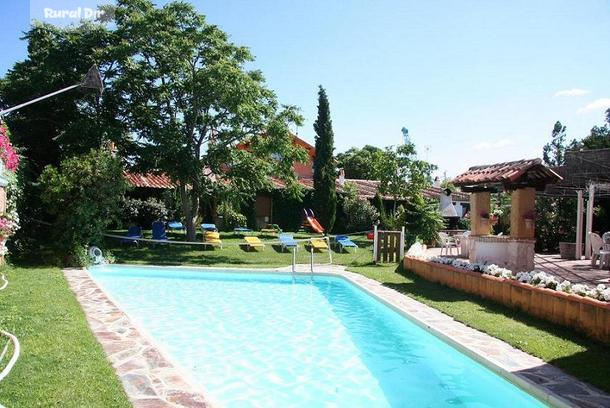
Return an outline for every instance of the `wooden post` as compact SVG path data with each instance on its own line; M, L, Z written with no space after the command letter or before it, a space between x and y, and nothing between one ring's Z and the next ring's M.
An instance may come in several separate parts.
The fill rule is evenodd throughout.
M535 237L535 233L534 220L528 221L523 217L527 215L533 215L535 211L535 189L531 187L514 190L511 195L510 231L510 236L515 238L532 239Z
M378 231L378 226L376 225L374 225L374 236L373 255L373 262L377 263L377 249Z
M591 246L589 234L592 232L593 222L594 200L595 191L595 187L592 182L589 186L589 190L588 195L586 216L585 231L585 259L591 259Z
M584 205L583 192L582 190L577 190L577 209L576 232L576 238L575 259L579 261L582 257L582 245L583 239L582 235L583 229L583 209Z
M400 242L400 254L399 259L401 263L404 257L405 235L405 228L404 225L401 229Z
M470 195L470 204L471 208L470 212L471 230L471 236L487 235L489 234L491 225L489 220L486 221L481 219L481 214L485 213L489 214L490 210L490 192L475 192Z

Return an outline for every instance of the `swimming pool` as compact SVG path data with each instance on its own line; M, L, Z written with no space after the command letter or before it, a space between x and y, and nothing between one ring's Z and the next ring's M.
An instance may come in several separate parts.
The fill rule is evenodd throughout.
M438 338L343 278L323 275L293 277L289 274L255 273L215 270L111 265L90 268L91 275L129 317L153 338L180 367L187 371L212 399L227 407L307 407L328 406L351 407L461 406L527 407L544 405L540 401Z

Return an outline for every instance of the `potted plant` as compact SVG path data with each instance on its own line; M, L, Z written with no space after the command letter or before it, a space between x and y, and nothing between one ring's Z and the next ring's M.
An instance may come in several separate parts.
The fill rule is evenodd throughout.
M480 213L480 218L483 223L488 223L490 219L490 214L488 212L484 211Z

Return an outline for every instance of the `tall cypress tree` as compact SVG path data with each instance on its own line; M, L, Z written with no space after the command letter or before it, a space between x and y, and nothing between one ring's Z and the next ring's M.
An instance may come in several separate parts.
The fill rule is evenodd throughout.
M318 114L317 119L314 124L314 129L316 133L315 143L316 153L313 166L314 173L313 175L314 187L313 202L315 211L323 227L330 233L334 225L336 214L336 170L333 156L334 146L334 137L328 99L326 92L322 86L319 86L318 99Z

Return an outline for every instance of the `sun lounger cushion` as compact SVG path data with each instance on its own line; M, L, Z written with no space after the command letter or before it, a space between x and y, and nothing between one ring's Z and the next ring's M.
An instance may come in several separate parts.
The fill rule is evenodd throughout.
M121 240L122 243L136 243L137 245L138 241L137 240L127 239L130 238L142 238L142 228L139 226L130 226L128 229L127 234L127 238Z
M283 233L279 235L279 239L281 243L281 246L285 248L290 247L297 247L298 245L297 241L295 241L292 234L289 234Z
M315 238L310 241L310 245L315 249L329 249L325 240L320 238Z
M250 247L263 247L266 245L257 237L245 237L244 240L246 241L246 245Z
M178 221L172 221L168 223L168 227L172 229L183 229L184 227L182 223Z
M222 246L222 242L220 238L220 234L217 232L210 231L206 231L204 234L204 242L207 244L215 246Z
M357 246L348 236L344 235L340 235L336 237L336 241L340 246L345 247L357 247Z
M160 221L157 221L152 224L152 236L154 240L167 240L167 237L165 229L164 223Z

